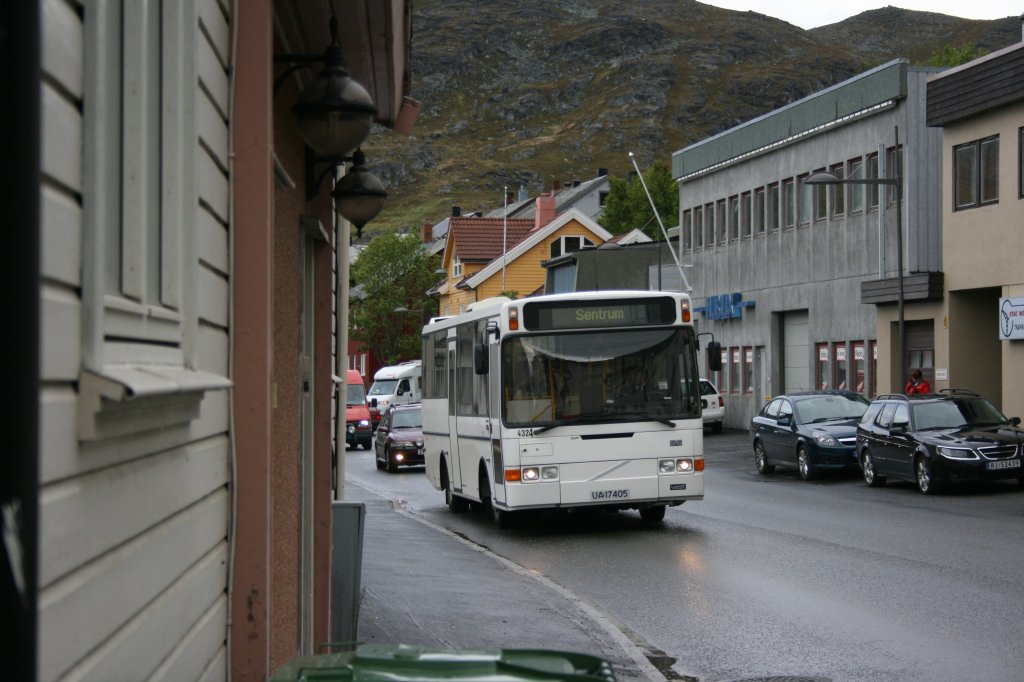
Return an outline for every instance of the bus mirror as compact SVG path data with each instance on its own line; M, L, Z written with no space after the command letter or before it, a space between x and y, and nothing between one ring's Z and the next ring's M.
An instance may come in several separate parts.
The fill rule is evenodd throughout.
M477 375L487 374L489 369L488 364L488 346L484 344L478 344L474 346L474 368Z
M708 343L707 353L708 365L712 372L716 372L721 371L722 367L721 358L721 347L719 342L712 341Z

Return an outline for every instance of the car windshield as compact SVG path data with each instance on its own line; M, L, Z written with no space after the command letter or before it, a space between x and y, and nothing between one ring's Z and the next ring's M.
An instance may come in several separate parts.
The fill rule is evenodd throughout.
M422 428L421 410L401 410L394 412L392 418L391 429L399 429Z
M1010 420L985 398L976 397L965 399L922 402L913 405L914 424L916 430L929 430L959 428L964 426L1002 424Z
M795 409L797 418L800 423L812 423L842 420L859 419L864 413L869 405L867 400L859 396L831 395L823 395L797 400Z
M392 380L379 380L374 382L369 391L368 395L370 396L389 395L394 394L399 382L396 378Z
M350 383L346 385L346 405L357 405L364 404L366 401L363 385Z

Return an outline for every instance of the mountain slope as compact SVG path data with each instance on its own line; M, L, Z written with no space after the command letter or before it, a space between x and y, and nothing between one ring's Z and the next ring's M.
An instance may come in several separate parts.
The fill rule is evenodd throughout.
M515 192L521 185L534 194L557 180L593 178L601 167L620 177L632 169L627 154L633 150L642 169L654 161L669 164L672 152L845 79L900 54L920 64L938 47L973 43L992 51L1019 40L1019 22L1013 19L985 22L889 8L867 12L839 23L809 31L758 13L726 10L690 0L647 0L637 4L614 0L574 0L570 3L551 3L541 0L426 0L414 2L412 96L425 103L412 137L400 137L389 132L373 135L365 148L373 169L383 178L390 194L385 210L366 232L414 228L422 222L437 222L458 204L466 211L490 209L502 203L503 187Z

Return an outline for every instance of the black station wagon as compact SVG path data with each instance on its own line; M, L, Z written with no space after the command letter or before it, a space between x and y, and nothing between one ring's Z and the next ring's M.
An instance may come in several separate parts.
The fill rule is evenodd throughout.
M921 395L883 395L874 400L864 415L857 429L857 454L865 481L870 486L881 486L889 477L914 482L921 493L930 494L943 484L959 482L1016 478L1024 486L1024 467L1022 461L1024 434L1019 417L1007 418L989 401L977 393L960 389L952 389L939 394Z

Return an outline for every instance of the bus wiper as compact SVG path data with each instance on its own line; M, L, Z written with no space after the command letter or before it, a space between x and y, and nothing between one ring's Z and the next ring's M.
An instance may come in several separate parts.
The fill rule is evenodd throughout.
M672 427L676 427L675 423L665 418L638 412L624 412L620 413L615 413L615 416L632 417L636 417L646 421L654 421Z

